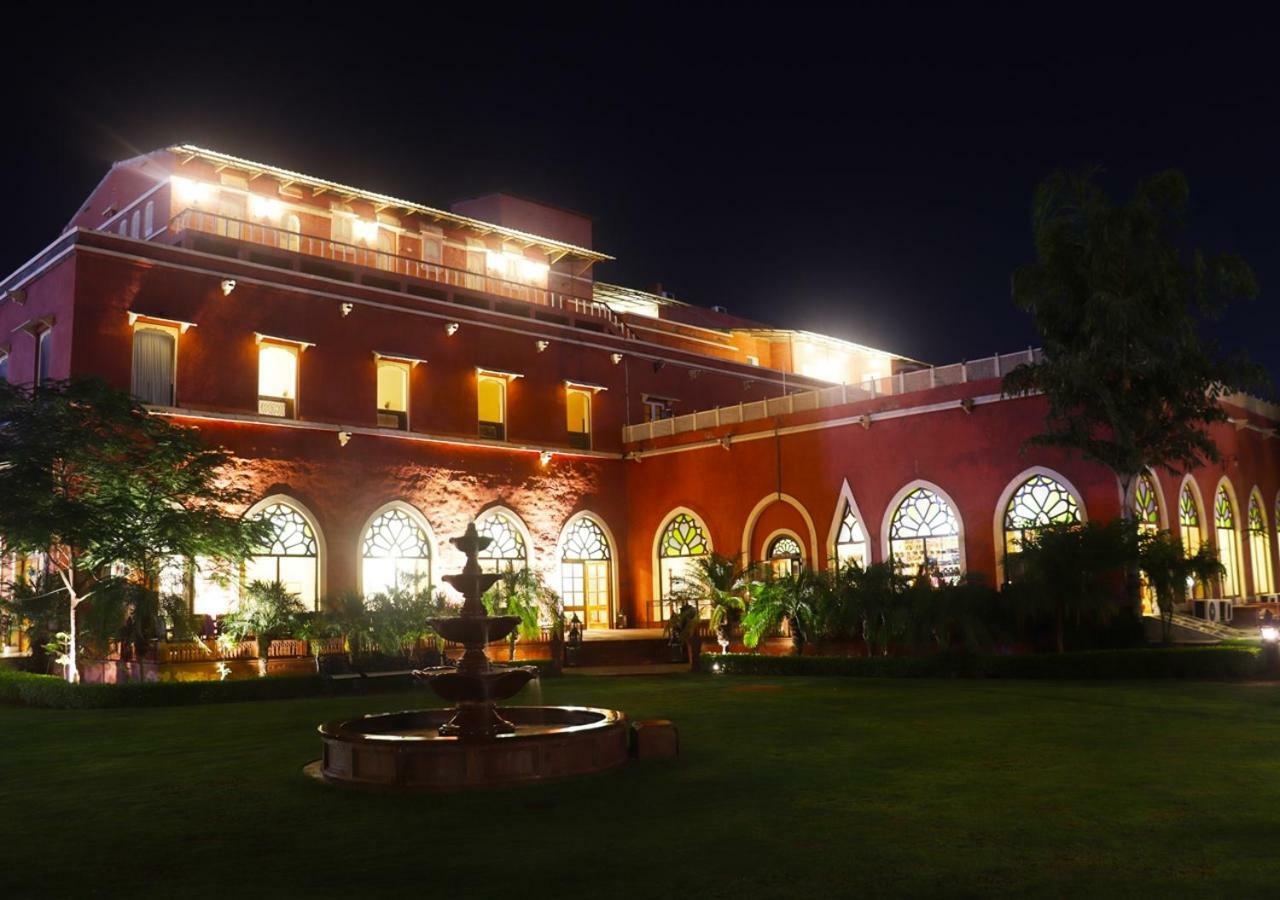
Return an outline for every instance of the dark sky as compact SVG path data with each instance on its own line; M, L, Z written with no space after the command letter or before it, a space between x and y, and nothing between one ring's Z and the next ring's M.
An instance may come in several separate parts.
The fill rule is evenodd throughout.
M1103 166L1105 186L1122 195L1142 176L1175 165L1191 179L1194 237L1208 249L1238 251L1255 266L1264 293L1213 329L1225 346L1239 346L1280 374L1280 317L1269 288L1280 283L1280 93L1272 37L1261 21L1217 5L1180 20L1174 5L1120 19L1114 7L1054 6L1055 16L966 5L960 15L917 6L895 16L778 4L765 7L531 6L516 15L495 4L470 15L362 10L309 19L240 9L225 19L207 5L115 23L45 23L44 38L9 46L3 168L10 205L27 213L2 217L0 267L7 272L53 238L113 160L182 140L435 205L501 188L587 212L596 219L596 247L617 257L597 277L643 288L660 282L681 298L787 326L819 330L939 363L1026 347L1035 333L1009 300L1009 273L1031 257L1029 206L1034 184L1057 167Z

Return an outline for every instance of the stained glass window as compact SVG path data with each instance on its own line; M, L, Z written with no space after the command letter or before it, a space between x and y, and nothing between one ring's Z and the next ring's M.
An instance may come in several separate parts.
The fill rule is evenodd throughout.
M705 555L709 550L709 543L701 526L693 516L687 513L679 513L671 519L663 531L658 547L659 595L655 600L652 615L655 621L665 621L672 610L672 598L679 592L688 590L695 578L696 558Z
M769 553L770 558L801 558L802 554L800 546L796 540L789 536L783 536L776 539L773 543Z
M835 553L837 564L842 566L852 563L865 567L868 563L867 544L864 530L853 509L852 505L846 500L835 544Z
M1150 475L1141 474L1135 484L1134 493L1133 513L1139 528L1144 531L1155 532L1159 530L1160 521L1158 500L1155 485Z
M1052 524L1068 524L1079 523L1081 518L1079 507L1074 498L1064 485L1048 476L1037 474L1025 481L1014 493L1006 509L1004 521L1006 552L1011 554L1019 552L1024 541L1042 527Z
M1241 592L1240 550L1238 537L1235 527L1235 515L1234 506L1225 486L1220 486L1215 496L1214 509L1215 534L1217 539L1219 559L1224 571L1221 577L1222 593L1224 597L1239 597Z
M1254 590L1255 595L1270 594L1274 592L1270 554L1270 543L1267 532L1267 527L1260 499L1256 493L1251 496L1247 517Z
M930 489L922 487L913 490L903 499L894 512L890 525L890 555L908 575L929 574L952 583L957 582L961 574L959 533L959 520L947 501Z
M1194 556L1203 545L1204 541L1199 507L1191 485L1186 483L1179 496L1178 516L1179 524L1179 536L1186 556ZM1194 579L1189 579L1188 587L1194 597L1204 598L1205 586Z
M707 542L704 532L695 519L690 514L682 513L674 517L665 529L658 554L665 558L704 555L707 551Z
M599 525L585 516L574 521L564 540L562 554L562 559L595 560L607 560L612 557L608 541Z
M270 523L271 535L267 543L245 562L245 584L257 580L280 583L289 591L298 595L303 604L310 608L315 608L318 600L318 576L319 558L317 537L311 525L298 509L284 502L274 502L262 509L255 517Z
M490 544L478 553L478 561L483 571L493 573L511 570L518 571L527 567L528 556L523 534L511 517L501 512L494 511L483 514L476 523L478 533L491 539Z
M363 537L362 552L362 589L366 597L398 587L413 590L427 589L431 582L431 551L427 533L408 511L394 507L381 513L370 523Z
M566 617L577 615L586 628L606 628L610 626L612 584L611 551L608 540L600 526L588 517L582 515L570 525L561 543L561 592Z
M768 550L767 555L775 577L790 577L798 575L802 564L803 556L800 544L792 536L782 535L773 540Z

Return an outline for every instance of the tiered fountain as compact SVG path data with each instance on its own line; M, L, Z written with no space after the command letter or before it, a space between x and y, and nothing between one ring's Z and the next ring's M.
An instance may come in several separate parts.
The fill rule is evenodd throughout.
M431 625L439 635L466 648L456 667L429 668L413 673L455 707L373 715L320 726L325 753L318 770L326 781L368 788L398 790L444 789L515 783L599 771L619 765L628 759L628 724L625 714L614 710L573 707L521 706L499 707L497 703L515 696L538 673L535 667L493 665L486 655L486 644L506 638L520 623L516 616L487 616L480 597L500 576L481 572L476 556L491 540L478 535L473 522L463 536L451 542L466 554L468 560L461 574L444 576L466 598L459 616L433 619Z

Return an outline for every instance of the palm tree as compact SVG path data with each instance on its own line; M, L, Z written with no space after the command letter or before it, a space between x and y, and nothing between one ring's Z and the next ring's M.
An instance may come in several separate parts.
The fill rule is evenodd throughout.
M736 558L712 552L693 559L692 570L678 579L680 598L700 609L708 609L708 625L721 642L727 644L731 630L741 619L746 610L750 584L749 570L740 566Z
M527 568L518 569L508 568L499 580L482 597L488 615L515 615L521 620L509 639L509 660L514 660L517 641L522 638L528 640L537 640L540 635L541 622L547 610L546 594L551 593L541 576Z
M743 620L745 645L754 649L761 639L775 633L785 621L790 632L794 653L801 656L815 618L814 602L819 575L808 569L801 569L798 573L779 578L772 577L772 571L766 568L765 578L751 584L751 600Z
M1163 643L1169 644L1172 638L1172 622L1175 603L1185 596L1190 581L1208 582L1225 571L1212 547L1205 546L1192 556L1187 556L1179 538L1168 531L1138 535L1138 563L1156 597L1160 617Z

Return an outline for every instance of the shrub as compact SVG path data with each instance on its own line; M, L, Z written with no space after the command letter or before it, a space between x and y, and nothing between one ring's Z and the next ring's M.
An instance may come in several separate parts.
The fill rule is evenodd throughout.
M967 677L1048 679L1186 678L1205 679L1253 678L1266 676L1257 649L1229 647L1201 648L1133 649L1089 651L1065 654L1006 656L948 653L914 657L785 657L739 654L716 655L704 658L704 667L727 674L865 677L915 677L922 678Z
M295 676L274 676L243 680L198 682L135 682L116 684L73 684L55 676L0 669L0 704L66 709L86 709L193 705L261 700L281 700L326 695L407 690L415 685L410 675L371 678L330 679L317 675ZM551 660L530 660L520 664L538 667L540 678L556 674Z

